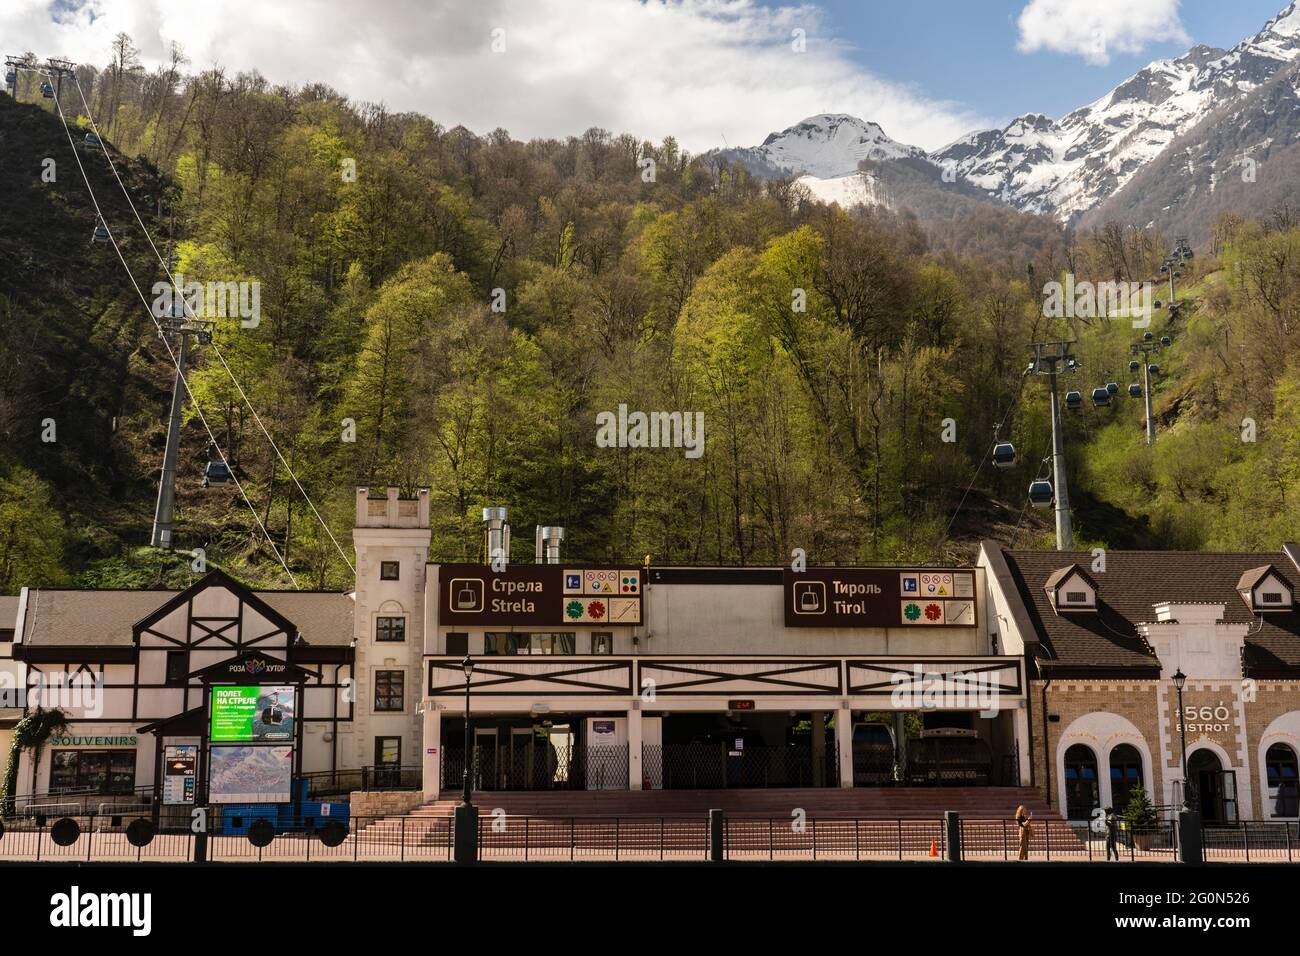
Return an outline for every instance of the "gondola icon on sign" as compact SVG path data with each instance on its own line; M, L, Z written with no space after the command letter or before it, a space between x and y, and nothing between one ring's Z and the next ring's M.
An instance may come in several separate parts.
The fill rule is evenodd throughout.
M475 612L483 610L483 582L479 579L469 579L462 578L450 580L449 584L451 600L450 609L455 612Z
M794 613L804 615L825 613L826 603L825 583L820 581L802 581L794 583L793 594Z

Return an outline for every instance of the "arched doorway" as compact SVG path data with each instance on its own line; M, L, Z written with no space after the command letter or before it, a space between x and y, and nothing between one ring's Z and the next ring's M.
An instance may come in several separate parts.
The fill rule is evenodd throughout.
M1265 760L1268 791L1267 796L1272 799L1272 805L1266 808L1275 817L1300 817L1300 763L1295 750L1287 744L1278 742L1271 745L1267 750Z
M1225 770L1217 753L1205 747L1192 751L1188 759L1188 781L1190 785L1189 795L1200 812L1204 823L1217 823L1233 821L1237 818L1235 772L1231 770Z
M1129 743L1116 745L1110 752L1109 761L1111 788L1111 804L1118 813L1122 814L1129 803L1132 790L1144 786L1142 758L1137 749Z
M1100 804L1096 755L1091 748L1083 744L1073 744L1066 750L1064 758L1066 810L1068 820L1087 820Z

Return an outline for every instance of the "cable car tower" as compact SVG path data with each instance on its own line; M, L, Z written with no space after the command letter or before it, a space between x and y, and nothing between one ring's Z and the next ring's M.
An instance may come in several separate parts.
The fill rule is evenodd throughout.
M1155 433L1155 424L1153 414L1150 378L1153 373L1159 374L1159 366L1150 361L1151 355L1159 353L1161 347L1153 341L1152 333L1147 332L1141 343L1131 346L1131 353L1136 356L1141 356L1140 362L1143 375L1143 383L1140 388L1145 404L1145 442L1149 446L1154 445ZM1137 382L1130 385L1130 395L1137 397ZM1136 363L1130 360L1130 369Z
M1071 341L1036 343L1032 346L1034 357L1027 370L1029 374L1048 376L1052 425L1052 489L1054 493L1057 551L1067 551L1073 548L1072 531L1066 474L1060 404L1057 392L1057 371L1075 371L1079 365L1070 353ZM1041 496L1046 489L1031 487L1031 501L1035 501L1035 494Z
M176 360L176 376L174 382L167 438L151 539L152 547L170 549L173 543L175 482L181 418L186 390L185 376L186 360L190 338L196 339L199 345L211 344L215 322L186 318L181 290L175 289L171 314L159 321L162 332L173 349Z
M48 58L45 64L45 71L55 79L55 96L62 98L62 84L65 76L72 78L75 65L69 60L57 58Z

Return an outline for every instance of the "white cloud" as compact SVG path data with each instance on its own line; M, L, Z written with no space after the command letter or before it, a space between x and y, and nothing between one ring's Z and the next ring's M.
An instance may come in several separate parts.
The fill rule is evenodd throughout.
M1112 54L1139 54L1152 43L1165 42L1191 43L1179 17L1179 0L1030 0L1019 16L1019 49L1023 52L1034 52L1044 49L1082 57L1091 65L1107 65Z
M462 124L480 134L501 126L518 138L569 136L595 126L657 140L670 133L692 152L722 144L751 145L811 114L844 111L877 122L895 139L927 148L939 147L985 122L963 106L928 98L912 88L874 75L853 62L849 46L830 35L816 5L761 6L754 0L587 0L327 0L58 0L54 22L49 0L6 0L0 7L0 32L9 47L103 65L114 33L128 31L151 66L163 59L169 40L182 42L196 69L218 63L231 71L257 69L275 83L326 82L354 100L383 101L392 109L421 111L447 126ZM806 52L794 53L792 30L806 31ZM504 30L505 52L492 52L493 30Z

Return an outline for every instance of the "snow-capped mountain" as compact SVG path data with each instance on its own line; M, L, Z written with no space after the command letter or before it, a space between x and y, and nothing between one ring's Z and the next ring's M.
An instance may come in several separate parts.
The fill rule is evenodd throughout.
M912 157L924 158L925 150L897 142L888 136L878 124L845 114L819 114L805 119L783 131L770 134L760 146L716 151L716 155L729 160L742 162L756 174L764 176L807 174L820 179L832 179L855 174L861 160L882 160Z
M894 141L878 124L845 114L821 114L804 119L782 131L770 134L759 146L714 151L719 158L742 163L754 174L766 178L793 174L818 199L846 206L885 203L871 176L858 173L859 162L907 159L925 160L925 150Z
M897 142L888 136L878 124L844 114L821 114L804 120L779 133L770 134L757 149L769 164L789 172L802 172L821 179L830 179L854 174L862 160L886 160L925 156L924 150Z
M1056 121L1037 113L1019 117L1003 129L975 132L928 156L933 163L954 169L957 176L1018 208L1070 220L1091 209L1117 191L1180 136L1199 124L1210 114L1249 94L1300 57L1300 8L1293 2L1259 32L1228 51L1198 45L1177 59L1155 61L1098 100Z
M1173 141L1165 151L1136 174L1120 190L1089 210L1078 223L1082 229L1115 220L1141 226L1157 224L1171 234L1187 236L1196 244L1211 238L1215 224L1225 212L1248 218L1267 218L1282 210L1300 208L1300 59L1245 96L1233 100Z
M878 124L837 112L813 116L768 137L757 147L713 151L718 158L744 164L755 175L765 177L796 175L816 198L844 205L892 205L890 186L881 179L889 166L908 165L933 170L933 190L950 190L957 186L972 194L1019 209L1075 223L1117 195L1144 169L1187 162L1166 160L1169 146L1210 121L1258 99L1256 93L1300 62L1300 0L1295 0L1254 35L1227 51L1198 45L1179 58L1155 61L1097 100L1056 121L1040 113L1027 113L1002 128L974 132L931 154L888 137ZM1201 161L1217 167L1237 160L1202 156ZM1210 139L1225 143L1238 137L1222 135ZM1123 206L1136 209L1136 203L1125 196ZM876 164L860 173L863 160Z

